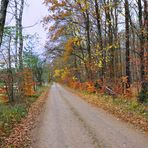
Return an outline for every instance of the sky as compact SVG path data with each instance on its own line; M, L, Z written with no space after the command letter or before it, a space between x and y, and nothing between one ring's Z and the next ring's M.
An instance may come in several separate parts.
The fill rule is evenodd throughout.
M27 5L25 6L23 20L23 25L24 27L31 26L35 24L36 24L35 26L28 28L25 29L24 32L31 34L37 33L41 39L40 38L41 44L41 48L45 45L44 44L46 39L46 33L41 22L41 21L47 14L47 7L44 6L43 1L44 0L27 0ZM40 52L42 51L38 51L36 52ZM41 50L43 49L41 49L39 49Z
M25 0L26 4L25 5L23 16L23 27L31 26L35 24L37 24L33 27L27 28L23 30L23 33L32 35L36 33L39 34L40 41L39 46L33 51L35 52L39 54L37 55L42 55L42 54L44 51L44 47L46 39L46 33L41 22L42 19L48 14L47 7L44 6L43 1L44 0ZM14 12L9 8L6 20L6 26L13 26L15 25L15 21L14 16L12 13L9 12ZM1 60L1 56L0 58ZM1 0L0 1L1 3Z

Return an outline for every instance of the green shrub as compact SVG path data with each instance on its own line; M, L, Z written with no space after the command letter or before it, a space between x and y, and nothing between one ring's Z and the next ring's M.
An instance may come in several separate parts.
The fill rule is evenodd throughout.
M15 106L9 105L1 105L0 108L0 123L1 123L0 125L3 130L7 132L8 131L12 128L14 122L15 124L17 121L17 123L21 121L22 117L25 117L27 113L27 109L26 109L25 105L13 105Z
M0 106L0 131L1 131L6 135L8 136L9 135L11 131L14 126L15 123L19 123L20 122L22 118L26 116L28 112L28 110L31 104L36 101L39 96L41 95L45 88L46 87L39 87L37 91L34 95L30 97L26 97L23 101L19 102L16 103L18 104L13 105L1 103ZM1 142L1 136L0 138L0 144Z
M148 90L146 84L142 89L138 96L138 101L142 103L147 102L148 102Z

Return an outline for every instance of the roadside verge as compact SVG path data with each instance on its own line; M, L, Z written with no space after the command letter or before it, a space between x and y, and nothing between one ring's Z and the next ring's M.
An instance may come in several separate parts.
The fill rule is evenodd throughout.
M28 144L29 146L30 137L29 139L30 135L29 134L31 129L34 128L34 125L38 116L42 110L43 106L45 103L48 96L49 90L49 88L45 88L44 92L40 95L36 101L31 105L29 109L28 114L25 118L23 118L19 124L16 124L11 133L9 137L5 139L4 140L3 144L0 148L9 148L13 147L18 148L23 147L27 147Z
M64 87L69 90L73 93L79 96L84 100L89 103L106 111L110 114L114 115L117 119L117 120L121 120L123 121L131 124L136 128L142 131L143 132L148 133L148 113L146 109L142 104L138 104L138 103L127 100L122 100L124 99L118 98L114 99L113 97L105 95L99 94L95 94L82 91L72 89L66 86Z

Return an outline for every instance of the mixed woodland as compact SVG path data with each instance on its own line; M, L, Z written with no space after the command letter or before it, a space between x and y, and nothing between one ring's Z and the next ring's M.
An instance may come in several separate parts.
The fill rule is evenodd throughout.
M43 55L38 55L40 54L35 51L43 50L38 48L40 47L41 49L39 38L40 38L38 34L37 33L33 34L28 34L25 29L29 28L34 27L34 25L30 26L24 26L23 21L24 8L27 7L27 2L24 0L1 0L0 3L0 95L1 93L0 98L1 102L19 102L25 98L25 96L30 96L34 94L37 87L37 86L41 86L43 82L48 81L47 70L46 70L48 66L44 57L43 59Z
M70 86L74 88L78 88L92 92L103 92L112 95L118 95L127 96L130 98L134 98L141 102L147 101L148 97L147 91L148 85L147 81L148 79L147 75L148 69L148 54L147 50L148 44L148 5L146 0L74 0L46 0L44 2L48 9L49 13L43 20L45 29L48 31L48 39L45 46L47 51L46 53L50 60L53 78L54 79Z
M27 129L29 130L37 115L45 102L46 95L36 101L45 89L44 85L48 83L52 84L53 81L72 88L76 92L87 95L87 101L99 106L120 118L137 126L146 131L148 131L147 121L148 117L148 28L148 0L44 0L43 5L47 8L48 12L46 16L41 21L47 34L47 38L44 47L40 47L40 34L29 34L24 30L33 26L24 26L23 21L24 8L28 5L26 0L0 0L0 146L6 144L6 140L14 128L14 135L9 140L11 144L12 140L16 141L16 147L18 147L18 141L24 141ZM29 115L24 121L23 126L17 126L28 113ZM29 109L35 101L33 108L29 114ZM25 135L21 134L22 130Z

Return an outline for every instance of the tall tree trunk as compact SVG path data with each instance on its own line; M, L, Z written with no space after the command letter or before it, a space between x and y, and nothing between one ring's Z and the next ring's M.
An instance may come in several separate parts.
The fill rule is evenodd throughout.
M91 49L90 36L90 22L89 13L87 9L86 11L86 21L85 19L86 23L86 31L87 45L88 58L89 66L89 80L90 80L94 79L92 77L92 72L91 68L92 64L91 66L92 62L91 57L92 59L91 54Z
M18 22L18 30L19 36L18 34L19 40L19 47L18 52L19 68L19 73L21 73L21 75L18 80L19 94L19 98L22 99L24 98L24 83L23 68L23 35L22 30L23 32L22 23L23 12L24 6L24 0L21 0L19 13Z
M97 27L99 38L100 51L102 52L102 57L101 57L103 60L102 64L103 63L102 67L101 76L102 77L104 77L104 72L105 66L104 68L105 64L105 51L103 51L103 47L102 34L101 23L101 19L99 7L98 2L99 1L95 0L95 9L96 15Z
M129 10L129 5L128 0L125 0L125 5L124 3L125 9L125 32L126 44L125 42L126 46L126 69L127 83L127 87L130 87L131 79L130 64L130 40L129 42L130 37L129 22L130 21L129 16L130 15Z
M138 0L138 12L139 24L140 30L139 34L140 42L140 74L142 85L142 87L145 80L145 64L144 53L144 49L145 39L143 31L144 33L144 25L142 19L143 21L142 6L141 0Z
M3 36L3 32L6 18L7 9L9 1L10 0L1 0L0 11L0 47L1 49L1 45Z
M19 32L18 28L19 30L18 21L18 4L17 0L15 0L15 67L17 70L18 66L18 42Z
M106 8L105 9L105 14L107 23L108 31L108 42L110 50L109 51L110 59L110 63L109 67L110 71L110 77L111 79L114 78L114 66L113 68L114 64L114 50L112 46L113 44L113 34L112 27L111 14L110 14L112 10L111 10L110 6L111 8L109 0L107 2L105 1Z
M113 69L115 81L120 77L119 70L120 72L119 67L119 54L120 56L119 49L119 45L120 43L118 37L118 2L115 0L113 0L114 5L111 9L111 17L113 21L112 26L113 40L113 44L116 46L113 50L113 60L114 64L113 68L115 69Z
M14 101L14 97L13 84L13 75L12 68L11 64L12 66L11 57L11 35L9 40L8 55L8 71L7 69L8 73L8 97L10 102L13 102Z
M23 70L23 61L22 57L23 51L23 38L22 29L23 31L22 24L23 11L24 7L24 0L21 0L21 4L20 9L18 21L19 31L19 54L18 52L19 56L18 54L19 58L19 69L22 70Z
M84 59L83 63L84 62L85 71L86 73L86 77L89 78L89 73L86 61ZM82 58L85 59L85 57L84 52L82 47L80 45L81 55L82 53Z
M148 81L147 79L148 79L147 77L146 79L146 74L148 71L148 48L147 50L148 42L148 1L146 0L144 0L144 27L145 35L144 33L145 41L145 45L144 43L145 47L144 46L145 50L145 54L146 52L145 57L145 81Z

